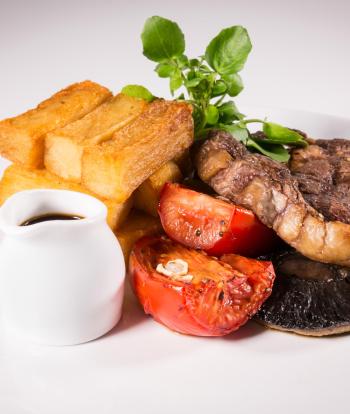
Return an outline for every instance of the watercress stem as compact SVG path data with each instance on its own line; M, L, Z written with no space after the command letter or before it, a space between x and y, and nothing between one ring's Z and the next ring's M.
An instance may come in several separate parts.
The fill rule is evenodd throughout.
M219 106L225 98L226 97L226 93L224 94L215 102L215 106Z
M260 119L252 118L253 119L248 119L241 121L245 124L254 123L264 123L264 121Z

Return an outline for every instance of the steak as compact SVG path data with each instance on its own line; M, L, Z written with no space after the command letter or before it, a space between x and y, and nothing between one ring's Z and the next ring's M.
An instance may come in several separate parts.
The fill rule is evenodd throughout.
M301 149L294 149L291 154L291 159L289 165L291 172L298 182L299 188L307 202L318 211L322 213L327 220L338 220L342 222L350 224L350 141L343 139L335 139L331 140L318 140L313 144Z
M333 184L334 177L346 177L346 169L336 166L335 160L331 163L329 159L338 157L337 152L346 153L348 146L343 142L338 146L329 142L325 142L307 147L308 151L312 151L316 154L313 161L322 173L322 180L314 173L315 165L303 161L298 163L296 153L292 161L297 166L293 168L294 176L288 167L262 155L250 153L243 144L237 141L228 133L221 131L213 131L208 138L200 147L195 156L195 163L199 177L213 188L219 195L227 198L234 203L252 210L265 225L274 229L281 238L305 256L316 261L350 266L350 225L345 222L333 221L333 216L323 216L322 211L315 208L308 199L310 193L317 190L319 194L324 194ZM298 164L305 164L305 169L301 172L296 172ZM337 187L338 193L347 183L343 180ZM300 159L308 158L309 154L300 151ZM327 158L320 155L323 151L334 155Z

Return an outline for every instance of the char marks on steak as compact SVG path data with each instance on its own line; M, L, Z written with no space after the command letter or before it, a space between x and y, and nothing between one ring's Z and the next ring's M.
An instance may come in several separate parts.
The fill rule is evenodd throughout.
M350 225L337 221L329 221L318 211L308 203L299 189L299 182L286 165L274 161L260 154L249 153L244 145L232 138L230 134L220 131L213 131L208 138L200 147L195 158L195 162L199 177L208 184L220 195L227 198L237 204L252 210L264 224L274 229L281 238L305 256L317 261L350 266ZM323 166L326 176L328 170ZM320 151L316 146L315 150Z
M214 131L208 134L208 139L202 146L197 154L196 163L199 175L204 181L209 183L218 194L229 199L238 204L253 210L267 226L272 227L277 215L282 212L286 206L281 197L287 198L292 202L297 204L304 203L304 199L298 190L298 183L292 176L289 169L284 165L260 154L251 154L243 144L233 139L229 133L222 131ZM263 185L250 185L255 181L259 181ZM280 193L280 197L273 197ZM245 191L249 186L249 192Z
M342 139L336 139L332 140L318 140L313 144L305 148L295 149L291 152L290 168L293 175L298 180L299 188L307 202L317 210L323 214L326 219L331 220L338 220L342 222L350 224L350 141Z

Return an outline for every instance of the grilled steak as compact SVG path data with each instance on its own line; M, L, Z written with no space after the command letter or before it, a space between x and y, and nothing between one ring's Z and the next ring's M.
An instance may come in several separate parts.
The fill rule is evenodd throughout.
M214 189L218 194L227 198L236 203L252 210L264 224L274 229L280 237L304 255L316 261L339 264L350 266L350 225L337 221L329 221L319 212L309 204L299 189L299 183L287 166L274 161L262 155L249 153L244 145L233 139L231 135L222 131L217 131L210 134L208 138L201 146L197 152L195 162L199 177Z
M350 141L342 139L335 139L333 140L317 140L314 145L310 145L305 148L293 150L291 155L290 168L293 175L297 180L301 191L306 201L318 211L322 213L327 220L338 220L350 224Z

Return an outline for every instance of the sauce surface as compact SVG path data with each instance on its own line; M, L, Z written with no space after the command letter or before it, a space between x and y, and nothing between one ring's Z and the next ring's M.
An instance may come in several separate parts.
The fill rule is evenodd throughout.
M68 220L78 220L83 219L83 217L72 215L57 213L51 213L47 214L33 217L24 221L24 222L19 225L22 226L27 226L36 224L47 221Z

